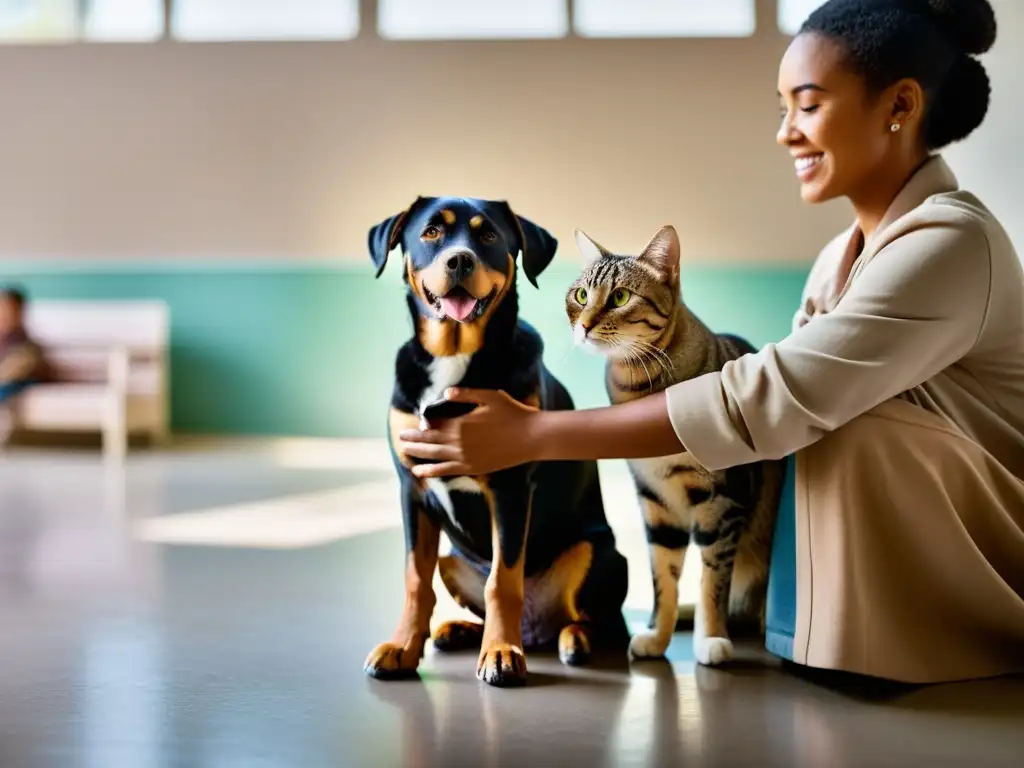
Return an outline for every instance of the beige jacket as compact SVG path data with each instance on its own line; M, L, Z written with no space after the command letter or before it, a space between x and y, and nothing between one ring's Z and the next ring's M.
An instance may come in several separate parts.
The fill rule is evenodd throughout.
M825 247L813 266L789 337L727 365L722 370L667 389L668 410L676 433L687 450L706 468L716 469L793 454L889 399L900 397L941 416L979 444L1018 478L1024 478L1024 272L1009 238L997 220L974 195L958 189L956 178L938 155L923 165L898 195L878 228L860 250L861 234L856 224Z

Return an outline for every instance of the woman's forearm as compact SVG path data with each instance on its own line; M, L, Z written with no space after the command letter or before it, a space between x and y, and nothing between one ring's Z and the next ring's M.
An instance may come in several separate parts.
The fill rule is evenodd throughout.
M540 411L534 417L534 422L530 427L529 443L536 460L548 461L647 458L675 454L684 450L669 419L665 394L660 392L627 403L594 409L566 411Z

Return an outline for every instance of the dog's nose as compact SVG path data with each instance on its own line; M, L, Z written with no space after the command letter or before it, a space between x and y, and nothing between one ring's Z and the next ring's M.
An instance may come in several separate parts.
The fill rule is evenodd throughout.
M459 251L459 252L449 255L446 261L447 270L455 281L460 281L465 279L472 272L474 265L474 259L473 254L467 251Z

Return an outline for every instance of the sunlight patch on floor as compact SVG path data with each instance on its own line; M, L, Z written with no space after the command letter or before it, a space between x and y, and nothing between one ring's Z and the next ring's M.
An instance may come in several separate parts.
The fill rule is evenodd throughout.
M156 543L277 549L292 549L314 546L399 527L401 523L394 481L374 481L323 492L311 493L212 508L142 520L136 524L136 535L143 540Z
M295 549L325 544L401 527L398 483L394 476L325 491L201 509L184 513L147 519L136 523L136 536L146 541L165 544L274 549ZM601 462L601 483L607 517L615 532L619 549L630 562L627 607L650 611L653 599L647 541L631 478L623 462ZM254 447L262 454L270 456L275 464L290 468L378 472L392 467L386 444L383 440L320 440L286 439ZM696 597L699 575L699 555L691 550L685 560L679 603L691 606ZM439 614L466 615L452 603L446 606L447 597L438 580Z

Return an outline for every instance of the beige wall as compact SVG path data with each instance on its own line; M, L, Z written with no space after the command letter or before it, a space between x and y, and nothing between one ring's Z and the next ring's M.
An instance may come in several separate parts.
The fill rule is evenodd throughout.
M507 197L516 208L566 239L580 225L612 247L638 247L662 222L676 223L685 239L688 258L722 261L806 261L848 218L844 202L810 209L799 201L790 160L773 142L777 124L776 65L787 41L766 22L752 40L586 41L439 44L387 43L369 36L350 43L197 45L178 44L0 48L0 256L195 258L199 257L364 258L366 228L423 192ZM961 173L1005 216L1015 216L1020 200L1016 133L1023 87L1008 69L1020 60L1004 30L997 72L997 104L991 123L956 155ZM1014 7L1012 23L1020 40L1022 11Z

